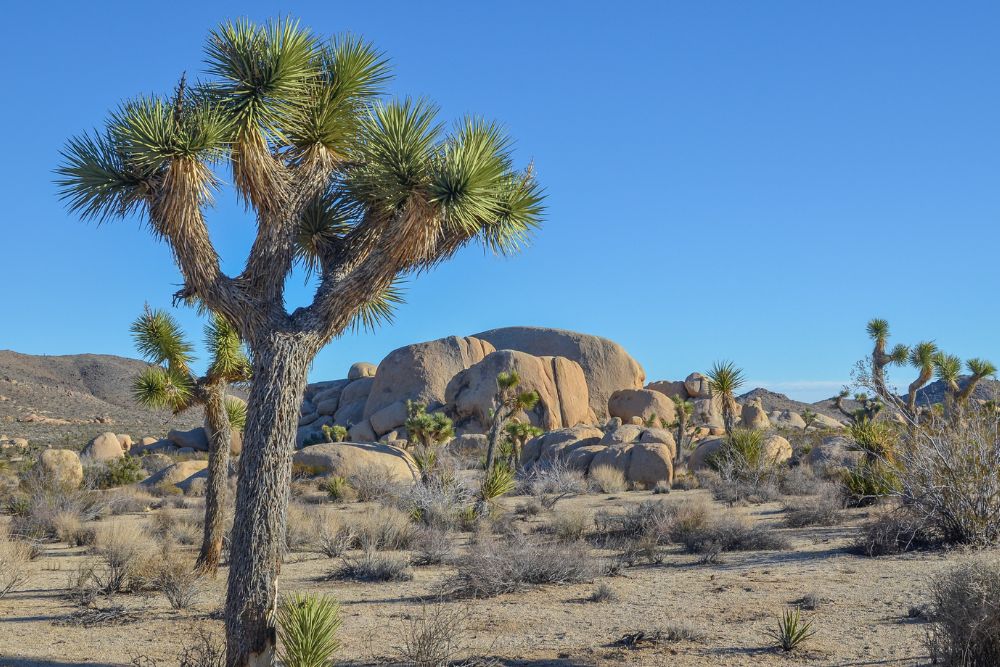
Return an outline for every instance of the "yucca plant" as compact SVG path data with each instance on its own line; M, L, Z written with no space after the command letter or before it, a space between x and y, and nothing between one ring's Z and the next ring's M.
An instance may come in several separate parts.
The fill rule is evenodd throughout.
M482 504L487 504L495 499L513 491L516 485L513 471L507 465L498 462L486 471L479 492L479 499Z
M731 434L735 425L736 401L736 393L744 383L743 370L738 367L731 361L721 361L715 363L707 375L709 382L709 387L713 397L720 401L723 420L726 433Z
M292 594L284 599L278 610L277 616L279 635L283 647L280 656L283 663L288 667L325 667L332 664L332 655L341 647L336 635L341 623L339 604L330 597L311 594Z
M204 407L205 429L209 444L208 476L206 481L204 534L196 566L200 573L217 573L223 545L228 472L233 428L241 432L246 422L246 403L227 394L229 385L249 382L251 373L250 364L236 329L221 315L213 314L210 322L205 328L205 343L210 356L210 365L206 374L198 378L192 371L193 348L172 316L164 311L151 309L147 306L143 314L134 321L131 328L137 349L152 364L133 381L133 396L138 404L155 408L169 408L176 414L195 406Z
M404 425L414 446L410 448L410 453L425 484L438 470L439 452L440 447L454 437L453 421L442 412L426 413L426 404L407 401L407 408L408 416Z
M868 463L883 462L893 466L895 460L896 446L899 440L899 434L896 427L888 421L863 418L853 422L848 427L847 432L851 439L851 448L864 454Z
M228 664L272 664L275 632L273 618L288 496L289 462L308 371L319 350L353 327L372 327L387 320L400 298L398 279L431 269L475 241L497 254L518 252L541 222L544 198L531 170L514 166L511 141L498 124L476 117L463 118L449 130L438 119L437 107L421 99L387 100L382 93L391 73L385 56L365 40L352 36L324 39L289 18L258 25L245 19L224 23L207 35L203 82L191 87L182 80L174 92L125 101L109 118L103 130L68 141L56 183L70 209L88 219L138 218L169 245L184 282L175 297L199 303L229 320L251 351L253 371L238 488L226 603ZM216 189L231 183L257 233L238 276L225 274L210 235L206 216ZM316 289L311 302L290 312L284 307L287 278L297 265L314 273Z
M788 652L795 649L808 639L816 634L812 627L812 621L803 619L799 609L795 607L786 609L778 619L776 627L769 632L771 636L782 650Z
M808 408L804 408L800 415L805 425L804 429L808 429L816 423L818 419L818 414Z

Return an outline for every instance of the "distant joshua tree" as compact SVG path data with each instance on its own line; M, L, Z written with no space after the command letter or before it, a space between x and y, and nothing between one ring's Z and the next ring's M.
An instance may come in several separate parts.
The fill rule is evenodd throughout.
M523 422L516 418L512 418L510 422L504 428L506 442L510 444L510 463L511 469L516 469L519 463L522 451L525 444L532 438L542 434L544 430L527 422Z
M965 363L968 374L964 387L960 384L962 373L962 363L959 357L942 353L937 353L934 362L936 377L945 384L945 396L944 407L946 416L953 418L956 414L956 409L965 406L975 390L976 386L985 378L996 375L997 369L991 362L977 358L970 359Z
M935 360L939 353L937 346L933 341L922 341L913 346L909 353L909 364L918 370L918 375L908 387L907 400L907 411L912 419L916 420L918 415L916 402L918 392L934 377L935 369Z
M192 349L175 320L167 312L151 309L147 306L143 314L136 319L131 328L137 348L144 357L153 364L136 378L133 385L133 396L140 405L157 408L169 408L176 414L196 405L204 406L205 429L209 445L208 477L206 486L204 535L196 566L202 573L216 574L222 551L228 470L233 429L243 430L246 419L246 404L235 398L226 396L229 385L249 381L252 368L236 331L222 315L214 314L205 329L206 346L211 356L211 362L206 375L197 378L191 370Z
M906 345L898 344L887 353L887 348L889 333L889 324L887 320L879 318L874 318L867 323L867 333L874 342L874 346L871 357L871 374L872 386L877 398L886 403L896 403L898 399L888 391L885 379L885 369L890 365L901 365L906 364L910 356L910 350Z
M736 402L736 393L744 383L743 370L739 368L731 361L721 361L714 364L712 368L707 374L709 381L709 387L713 397L718 399L721 403L722 415L726 434L731 436L735 424Z
M689 400L677 395L671 397L674 404L677 417L675 423L677 431L675 459L674 464L675 469L681 464L684 450L688 437L688 427L689 421L694 412L694 404Z
M800 415L803 420L805 424L804 430L807 429L815 424L818 418L818 414L808 408L804 408Z
M172 96L145 95L124 102L108 119L103 130L69 140L56 182L70 209L90 219L140 218L157 238L167 241L184 282L174 298L197 302L230 321L251 351L253 370L236 503L225 614L228 666L274 664L279 569L283 554L293 443L309 369L320 349L355 325L370 327L388 318L400 297L394 285L402 278L432 269L474 241L501 255L518 251L541 222L544 198L531 169L516 169L511 140L498 124L470 116L449 127L439 121L436 106L420 99L388 100L383 92L392 72L384 55L359 37L321 38L290 18L259 25L245 20L224 23L210 33L205 46L205 74L197 86L186 86L183 77ZM209 212L216 189L231 183L256 234L240 274L227 275L209 233ZM288 312L284 288L296 265L313 271L317 278L312 302Z
M504 463L498 462L496 456L509 421L518 413L533 408L541 398L536 391L519 392L521 377L516 371L498 373L496 380L498 389L494 399L494 406L490 412L490 423L487 433L487 449L484 478L480 493L480 502L477 512L482 514L488 501L500 494L500 491L509 487L512 483L511 469Z

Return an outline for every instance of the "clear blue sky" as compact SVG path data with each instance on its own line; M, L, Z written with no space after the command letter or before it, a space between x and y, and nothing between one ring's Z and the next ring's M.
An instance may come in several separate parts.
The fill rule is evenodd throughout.
M98 125L121 98L140 93L169 91L182 71L198 73L206 31L226 17L292 14L319 33L359 32L375 42L395 63L394 93L430 97L448 120L470 111L499 119L516 139L519 160L533 160L548 194L547 223L529 250L514 259L496 260L475 249L408 285L408 300L391 327L334 341L315 361L313 379L342 377L351 361L372 360L409 342L515 324L561 327L607 336L623 344L644 366L650 379L676 378L725 357L738 361L752 381L803 399L832 395L868 347L863 326L872 315L888 318L901 343L929 337L956 354L1000 359L997 250L1000 245L1000 4L993 2L509 2L174 2L20 3L7 6L0 44L6 79L0 122L7 132L0 215L0 347L30 353L97 352L135 356L127 328L145 301L165 307L180 278L167 250L135 222L97 226L74 219L57 200L51 174L67 137ZM227 270L237 273L251 239L252 223L225 197L210 218ZM306 301L306 287L298 280L290 291L292 306ZM181 309L177 315L201 336L197 315Z

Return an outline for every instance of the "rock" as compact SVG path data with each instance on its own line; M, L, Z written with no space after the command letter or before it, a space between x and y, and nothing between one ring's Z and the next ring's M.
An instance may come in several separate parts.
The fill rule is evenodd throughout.
M48 449L41 452L39 464L47 479L61 486L74 489L79 487L83 480L83 467L79 456L76 452L66 449Z
M385 357L379 365L364 410L364 417L369 418L375 413L396 402L410 400L426 404L429 411L434 411L444 406L447 386L458 373L481 361L494 350L492 345L476 338L452 336L445 338L409 345L395 350Z
M842 430L846 427L843 423L833 418L823 414L817 414L816 420L810 428L817 429Z
M126 434L118 434L117 436L120 446L123 451L129 451L133 445L133 441L130 435Z
M563 457L563 459L568 467L587 473L595 456L606 449L603 445L581 445L568 450Z
M188 460L175 463L157 472L141 482L140 485L146 488L153 488L162 485L170 485L179 486L194 475L207 468L208 462L203 460Z
M815 468L819 469L841 467L853 467L862 459L862 453L851 449L852 445L851 440L843 436L828 436L819 443L813 446L807 457L808 463Z
M764 453L768 460L775 464L781 464L786 462L792 457L793 451L792 447L788 440L779 435L773 434L766 437L764 441Z
M368 420L374 432L378 435L382 435L396 428L404 425L408 416L407 407L404 401L397 401L372 414Z
M112 432L105 432L91 440L84 448L82 452L83 456L96 461L108 461L120 458L124 455L122 448L117 435Z
M675 459L677 447L675 439L672 433L666 429L656 428L645 428L639 438L639 443L646 444L653 444L662 445L668 447L671 453L671 457Z
M711 392L708 377L696 372L690 374L684 381L685 388L689 397L692 398L705 399L711 397Z
M209 445L206 433L204 427L199 427L186 431L173 429L168 432L167 439L174 443L179 448L189 448L205 452L209 451Z
M650 488L662 481L670 485L673 481L673 449L665 444L639 442L631 446L631 453L626 478L630 482Z
M176 450L175 455L180 456L192 456L196 454L196 450L190 447L183 447Z
M204 480L207 484L208 472L207 468L197 472L183 480L175 483L175 486L181 489L183 493L187 495L191 493L197 481Z
M466 455L471 455L484 454L488 446L488 439L486 435L469 433L457 436L448 443L448 448L450 452Z
M645 388L649 390L657 391L665 395L669 398L676 396L685 400L689 398L684 381L658 381L647 384Z
M656 425L660 425L660 420L665 420L668 424L676 419L676 411L673 401L664 394L660 392L648 389L623 389L613 393L609 399L608 408L609 415L620 417L624 421L629 421L636 417L640 418L640 424L645 423L650 419L654 420Z
M165 454L161 453L150 453L140 457L140 463L143 469L147 471L150 475L155 474L164 469L174 464L174 460Z
M697 399L692 399L693 409L693 416L696 421L704 424L712 428L721 428L724 426L721 412L721 405L717 399L709 398L699 398Z
M639 439L642 435L643 427L630 424L624 424L616 428L608 429L600 441L601 445L609 446L625 444L629 444Z
M360 469L371 466L381 466L388 470L396 481L411 483L419 477L416 467L411 458L404 450L380 443L328 443L306 447L293 454L293 463L315 470L324 474L347 476Z
M628 421L629 424L640 426L643 426L645 422L642 417L636 416L632 416Z
M790 410L776 410L769 413L769 418L772 424L779 428L793 428L803 430L806 428L806 423L800 415Z
M374 364L366 362L355 362L350 368L348 372L348 380L354 380L362 378L371 377L375 377L377 368Z
M316 416L320 415L331 416L335 415L340 404L340 394L338 391L335 395L324 399L316 404ZM300 418L300 425L302 425L302 421Z
M629 469L631 454L633 447L631 444L605 447L603 451L597 452L591 461L590 470L600 466L606 466L619 470L622 474L627 476Z
M306 416L315 413L316 409L315 405L313 401L307 398L308 399L304 399L302 404L300 407L300 416Z
M367 400L375 380L373 377L363 377L349 383L342 391L340 395L340 400L341 404L349 404L357 402L365 403Z
M564 330L534 327L509 327L487 331L474 336L491 344L496 349L518 350L539 357L549 356L564 357L579 364L586 380L590 407L598 419L607 418L608 401L614 392L621 389L640 389L645 381L645 374L641 366L618 344L605 338Z
M490 422L489 416L497 390L496 376L502 372L516 371L522 380L518 391L536 391L540 397L538 403L527 413L518 413L517 417L547 431L597 421L589 408L587 383L579 364L563 357L541 357L514 350L500 350L489 354L481 361L458 373L446 388L445 400L460 423L474 422L484 427Z
M319 418L314 422L307 426L299 428L296 435L296 448L300 448L309 444L316 444L324 441L325 436L321 428L325 425L330 426L334 424L334 418L330 416L324 416Z
M374 443L377 439L377 435L366 420L362 422L351 427L350 427L348 435L349 439L355 442L366 443Z
M707 467L708 459L722 451L726 441L724 437L718 437L716 438L708 438L699 443L688 459L688 468L691 472Z
M592 446L597 446L605 434L600 429L592 426L581 425L552 431L531 439L527 442L522 450L521 461L523 466L528 467L537 463L546 463L558 459L569 460L576 449Z
M139 443L143 448L161 441L160 439L152 437L142 437Z
M143 438L142 443L147 443L133 446L130 454L134 456L139 456L147 453L164 452L170 452L176 450L176 446L172 441L164 439L160 440L153 438Z
M767 414L762 405L761 399L757 398L743 405L741 417L741 423L744 428L760 430L768 430L771 426L770 421Z
M337 424L345 426L349 428L354 425L363 422L367 424L367 420L364 418L365 400L360 400L352 403L345 403L342 401L340 406L334 416L333 421ZM312 426L317 426L314 422Z
M311 411L300 416L297 423L298 427L308 426L313 423L318 419L320 415L316 411Z

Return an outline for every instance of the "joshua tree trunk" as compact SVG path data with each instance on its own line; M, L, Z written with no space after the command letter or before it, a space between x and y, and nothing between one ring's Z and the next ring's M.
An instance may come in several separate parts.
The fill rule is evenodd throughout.
M687 428L688 415L683 404L679 407L678 414L678 435L676 442L675 462L674 466L675 470L679 467L682 461L682 455Z
M227 663L229 667L273 665L276 639L277 579L285 546L285 527L292 454L298 417L306 383L308 369L317 349L299 336L283 332L270 334L264 342L252 346L253 382L248 402L248 411L241 457L237 493L237 513L232 535L231 562L226 603Z
M907 405L907 410L912 420L917 420L917 409L916 402L919 389L926 385L932 376L932 372L922 370L916 380L910 384L908 388Z
M732 434L735 424L735 403L730 397L723 397L722 402L722 414L724 425L724 429L727 436Z
M205 520L203 541L195 568L201 573L215 575L220 561L223 541L225 512L232 431L225 405L226 387L224 382L210 385L205 389L205 427L209 443L209 456L205 503Z

